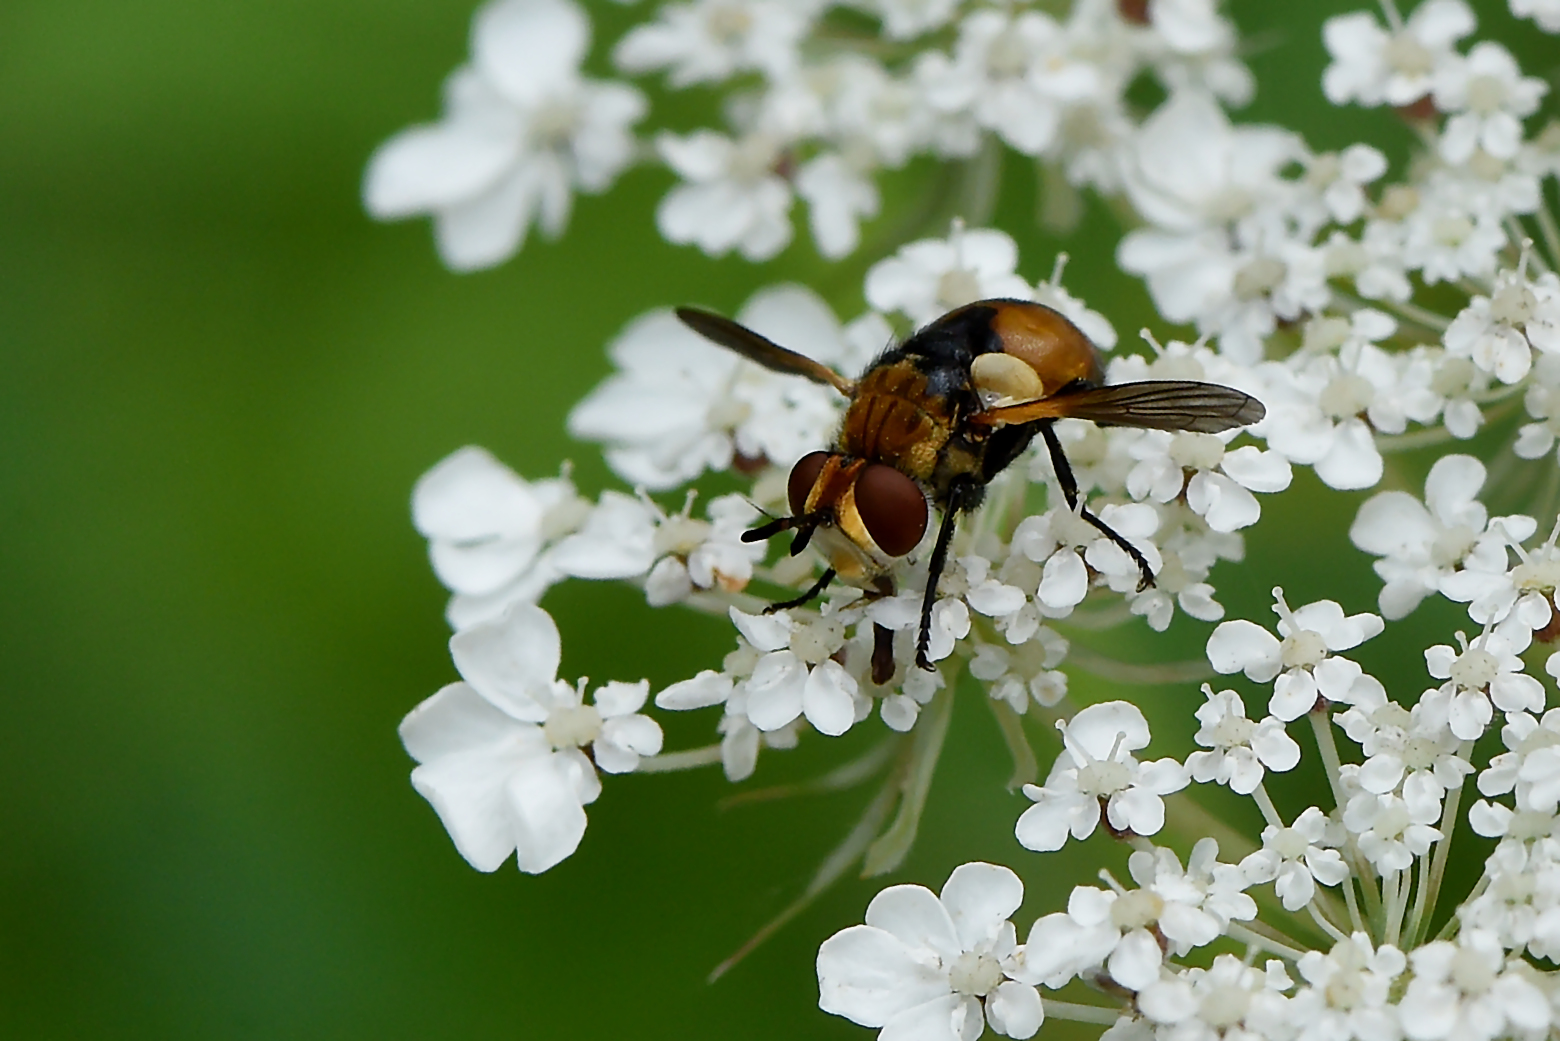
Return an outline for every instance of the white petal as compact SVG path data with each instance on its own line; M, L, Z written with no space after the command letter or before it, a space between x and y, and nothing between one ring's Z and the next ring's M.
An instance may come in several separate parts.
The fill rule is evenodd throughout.
M1244 620L1231 620L1220 624L1208 640L1207 651L1210 662L1218 673L1227 674L1243 671L1254 682L1263 683L1271 680L1278 674L1280 666L1280 641L1266 630L1252 622Z
M869 904L865 917L866 924L890 933L909 950L929 952L951 960L962 952L956 928L944 905L934 893L922 886L904 884L889 887L879 892Z
M973 1041L984 1027L978 1004L958 994L948 994L899 1013L891 1018L879 1035L878 1041ZM976 1004L972 1037L969 1011L966 1004Z
M802 709L808 721L820 732L830 736L838 736L846 732L856 720L853 701L857 688L856 680L836 662L827 660L813 667L805 681L802 694Z
M457 682L446 686L413 709L401 722L398 732L408 753L420 764L447 755L461 753L495 743L531 739L524 735L533 735L536 741L541 741L540 730L533 724L521 723L501 711L465 683ZM544 742L535 746L537 752L546 751Z
M884 930L860 924L834 934L820 946L817 959L821 1009L869 1027L880 1027L896 1014L947 993L946 979L933 967L914 959L897 938Z
M1107 967L1112 978L1121 985L1131 990L1141 990L1158 979L1162 962L1162 953L1158 941L1145 929L1139 928L1126 933L1108 959Z
M481 624L455 634L450 641L452 657L463 677L486 699L517 719L540 723L546 718L547 691L554 681L561 654L559 634L554 622L544 610L532 604L517 604L510 607L496 622Z
M941 900L953 922L963 949L972 951L979 944L992 941L1023 901L1023 886L1017 875L1006 867L973 861L955 868L941 891Z
M572 765L562 754L557 754L527 761L510 776L506 789L512 812L518 867L528 873L541 873L575 852L586 828L586 818Z
M1018 1039L1028 1039L1037 1032L1044 1020L1044 1009L1039 993L1034 987L1009 980L999 985L995 992L986 997L986 1013L992 1027L996 1032Z
M732 683L729 677L713 670L703 670L693 678L672 684L656 695L655 702L657 707L668 710L686 710L706 707L725 702L731 695Z
M785 726L802 714L803 694L807 678L807 668L790 651L777 651L764 656L757 664L752 675L747 681L749 718L761 731L773 731Z
M369 213L380 220L391 220L447 208L487 194L519 156L519 136L496 133L494 129L470 123L443 123L409 128L383 143L370 159L363 186L364 204Z
M533 104L573 82L589 42L590 23L582 9L566 0L496 0L480 10L473 22L472 49L475 61L491 81L516 103Z

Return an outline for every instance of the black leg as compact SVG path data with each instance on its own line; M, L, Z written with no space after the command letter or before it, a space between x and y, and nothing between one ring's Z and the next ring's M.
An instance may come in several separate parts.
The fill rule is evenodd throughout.
M928 578L923 601L916 647L916 663L919 668L928 671L935 671L935 667L927 658L931 614L936 600L938 583L946 565L947 556L957 517L964 508L968 492L966 483L958 483L950 488L947 502L944 507L944 514L929 565Z
M828 586L837 575L833 568L825 570L816 583L800 596L792 600L770 604L762 612L767 615L782 610L803 606L820 595Z
M874 623L874 644L871 659L871 676L873 683L880 686L886 683L892 678L895 668L893 648L894 631L876 623Z
M1077 482L1067 458L1050 422L1046 422L1040 425L1040 431L1046 443L1057 479L1066 500L1068 507L1126 552L1139 568L1141 577L1137 590L1141 591L1154 585L1154 573L1143 554L1122 536L1080 503Z

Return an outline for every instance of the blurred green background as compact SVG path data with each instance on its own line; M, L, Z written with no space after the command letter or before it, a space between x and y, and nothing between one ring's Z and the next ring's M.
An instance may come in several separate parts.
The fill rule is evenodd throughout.
M652 306L695 300L731 311L759 284L790 278L825 286L846 316L858 309L854 277L827 276L805 243L764 268L661 245L649 216L668 176L637 170L606 198L584 198L562 243L532 242L516 260L491 273L456 277L438 266L425 222L376 226L359 209L358 180L370 149L401 126L436 115L438 83L464 57L471 4L422 0L117 0L8 0L0 9L0 657L5 709L0 748L0 1035L7 1037L870 1037L817 1011L812 958L821 939L858 918L877 881L843 884L715 986L703 976L797 893L866 797L861 791L718 811L728 787L718 773L610 779L579 854L542 878L470 870L412 788L394 727L406 710L451 678L440 590L407 516L417 475L460 445L480 442L529 477L548 475L570 457L587 492L610 481L592 450L565 442L564 414L606 371L601 347L626 320ZM917 849L900 877L939 886L953 864L980 856L1013 864L1032 885L1021 927L1091 875L1098 845L1041 861L1012 842L1012 822L1026 801L1001 789L1010 768L984 706L962 698ZM1376 582L1343 537L1359 497L1323 494L1306 478L1251 537L1249 565L1215 574L1231 612L1266 621L1267 588L1282 577L1294 603L1331 595L1355 611L1373 606ZM676 611L650 612L631 589L575 583L547 597L564 635L564 675L672 681L719 660L730 633ZM1409 137L1387 114L1329 110L1319 101L1320 19L1351 4L1274 5L1248 0L1232 10L1257 47L1258 99L1244 118L1287 122L1324 149L1373 135L1401 155ZM1020 235L1029 277L1044 276L1058 247L1073 252L1067 283L1129 334L1153 320L1141 288L1112 271L1115 228L1097 207L1065 242L1032 231L1033 189L1019 176L1004 195L998 222ZM1189 740L1194 691L1079 687L1085 697L1137 696L1174 749ZM1112 653L1143 660L1195 655L1208 628L1186 627L1177 639L1116 633ZM806 776L839 755L835 748L765 758L755 785ZM1361 658L1416 693L1423 677L1411 636L1396 660L1383 648ZM598 5L600 36L609 39L646 9ZM705 742L712 716L671 722L674 746ZM1457 612L1426 608L1415 623L1445 640ZM685 122L709 100L693 98L664 118ZM1044 762L1055 740L1035 728Z

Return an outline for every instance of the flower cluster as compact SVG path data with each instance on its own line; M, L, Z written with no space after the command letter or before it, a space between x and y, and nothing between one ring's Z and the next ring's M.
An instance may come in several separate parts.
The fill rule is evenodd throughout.
M879 728L880 750L836 771L880 790L819 877L893 872L909 850L957 697L978 696L995 718L1029 805L1012 822L1018 848L1044 854L1081 842L1128 844L1127 879L1078 886L1019 941L1020 872L980 862L957 868L939 893L894 885L818 951L820 1007L897 1040L1035 1036L1048 1018L1100 1024L1110 1039L1531 1038L1560 1026L1560 927L1560 723L1543 676L1559 679L1560 507L1560 235L1552 205L1560 172L1560 128L1540 126L1549 88L1479 27L1465 0L1329 18L1321 95L1412 125L1418 149L1399 169L1368 141L1319 152L1292 130L1231 119L1256 86L1233 26L1212 0L1003 4L974 0L680 0L647 12L608 51L618 74L722 93L725 125L635 137L649 106L635 86L584 76L592 26L574 0L493 0L476 13L470 62L450 78L443 121L397 134L372 158L363 190L376 217L432 214L441 256L457 270L494 265L514 254L532 223L561 234L575 191L602 192L633 162L661 162L679 178L654 215L666 242L764 260L790 244L798 198L825 259L861 251L889 173L910 186L930 166L919 229L873 247L859 293L834 301L789 283L755 291L735 321L840 379L799 380L707 339L668 308L634 319L607 348L614 372L569 413L570 434L600 447L622 486L585 497L568 475L528 481L477 447L458 449L418 482L412 511L448 600L457 682L414 709L401 726L414 780L471 864L542 872L576 851L604 774L719 766L732 782L757 773L760 753ZM1039 419L1031 446L983 482L984 503L859 581L831 586L833 557L751 541L798 513L791 465L836 442L851 383L899 339L963 305L993 297L1050 307L1094 344L1105 384L1191 380L1239 389L1264 404L1261 421L1219 433ZM1273 594L1274 624L1229 618L1217 584L1300 467L1333 492L1365 492L1348 533L1382 580L1375 614ZM538 601L567 579L628 581L655 607L675 605L730 621L731 652L667 686L558 681L559 634ZM1065 255L1038 281L1007 230L990 226L1007 149L1033 161L1046 219L1061 227L1086 189L1130 219L1114 250L1118 268L1142 280L1162 320L1195 329L1195 338L1120 342L1109 320L1063 286ZM1081 675L1161 684L1224 676L1245 690L1210 686L1184 729L1196 749L1155 751L1147 717L1128 700L1077 705L1069 683ZM1435 597L1468 620L1410 648L1416 686L1376 678L1359 652ZM1099 629L1171 629L1201 642L1199 662L1128 664L1091 649ZM1496 842L1473 889L1444 895L1454 837L1464 828ZM1208 784L1252 800L1264 826L1253 836L1209 817L1195 793ZM709 744L664 752L657 712L708 712ZM975 380L984 410L1058 394ZM1296 771L1317 782L1292 806L1269 795L1267 774ZM1510 0L1511 13L1560 32L1560 7L1546 0ZM1042 778L1031 732L1036 716L1059 733L1061 749ZM1520 490L1512 513L1486 505L1503 485ZM700 495L712 472L740 494ZM1365 563L1340 546L1340 568Z

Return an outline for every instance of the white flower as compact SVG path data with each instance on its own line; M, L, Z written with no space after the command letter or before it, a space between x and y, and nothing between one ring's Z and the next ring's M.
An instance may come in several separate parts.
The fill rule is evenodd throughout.
M991 644L979 644L969 666L971 674L986 683L991 698L1007 702L1019 715L1026 712L1031 701L1043 707L1057 705L1067 693L1067 675L1056 668L1066 656L1068 642L1049 628L1041 626L1032 637L1015 647L1007 648Z
M788 727L803 716L818 732L837 737L864 718L871 705L860 695L856 679L832 657L844 643L844 624L829 615L812 621L798 621L786 612L770 615L748 615L732 607L728 613L744 638L760 655L740 685L747 697L747 716L763 733Z
M1315 881L1330 886L1337 885L1349 876L1349 868L1338 852L1326 845L1327 817L1315 806L1305 809L1288 828L1269 825L1262 830L1262 849L1249 855L1240 862L1240 869L1252 883L1275 882L1275 891L1286 910L1296 911L1312 901L1315 891Z
M1542 683L1523 672L1523 664L1509 641L1499 633L1489 632L1476 637L1471 645L1459 631L1458 639L1463 648L1460 654L1449 645L1435 645L1424 652L1427 668L1433 677L1449 681L1441 688L1449 698L1448 719L1451 732L1464 741L1480 737L1492 718L1492 705L1505 712L1524 711L1543 711L1545 699Z
M1230 451L1225 446L1242 432L1234 429L1219 435L1205 433L1150 431L1134 441L1128 451L1140 462L1127 477L1127 490L1135 498L1167 503L1184 494L1191 510L1204 517L1213 531L1228 532L1250 526L1260 518L1260 506L1251 492L1275 493L1288 487L1292 478L1290 462L1281 455L1249 445Z
M568 0L494 0L476 12L472 34L473 63L456 70L445 86L445 117L441 123L407 129L383 144L370 161L363 186L365 206L376 218L388 220L431 212L440 254L452 269L467 270L499 264L519 249L533 220L554 238L566 227L573 191L603 192L632 159L635 144L631 129L647 108L641 92L624 84L587 80L578 71L589 44L590 23L582 8Z
M1088 594L1093 575L1120 593L1135 591L1141 578L1140 568L1124 550L1081 516L1063 506L1055 506L1043 514L1027 517L1014 529L1012 552L1044 567L1034 597L1048 616L1065 616ZM1157 530L1160 518L1149 504L1110 504L1100 510L1100 519L1143 553L1152 571L1159 572L1162 561L1158 548L1147 538Z
M737 140L704 128L682 136L663 131L655 141L662 159L685 183L673 188L660 202L656 212L657 228L670 243L696 245L707 254L718 257L736 248L747 260L758 261L772 257L788 245L794 233L789 215L793 199L791 185L777 172L786 143L764 130L753 130Z
M1350 538L1358 548L1382 558L1372 565L1385 584L1377 600L1382 614L1388 621L1405 617L1471 556L1494 538L1501 565L1505 560L1503 540L1489 532L1487 511L1477 498L1487 476L1483 463L1471 456L1452 454L1435 461L1426 480L1424 502L1403 491L1381 491L1362 504L1350 530Z
M1410 189L1417 203L1402 221L1402 256L1408 269L1420 271L1425 282L1430 284L1470 277L1485 280L1495 273L1500 250L1507 246L1507 237L1500 221L1505 212L1489 204L1492 200L1479 198L1444 170L1431 175L1427 182L1417 189Z
M903 312L918 326L962 305L989 298L1029 298L1033 291L1027 282L1016 274L1017 246L1005 232L991 229L966 230L956 227L949 239L924 239L901 247L895 255L874 265L866 275L865 292L869 304L881 312Z
M1438 109L1451 114L1442 128L1439 146L1442 157L1452 163L1466 163L1478 149L1501 160L1515 158L1522 140L1522 118L1534 112L1548 88L1542 79L1523 76L1510 52L1498 43L1486 40L1474 45L1465 59L1445 63L1436 70L1434 96Z
M1185 763L1193 779L1201 783L1212 781L1227 785L1238 794L1249 794L1261 783L1266 769L1282 772L1292 769L1300 759L1300 748L1285 730L1283 722L1270 715L1259 723L1247 718L1240 696L1233 690L1215 692L1204 683L1205 703L1197 709L1196 715L1201 725L1194 739L1212 751L1191 752Z
M1273 715L1286 722L1300 717L1315 706L1318 696L1332 702L1351 702L1375 681L1348 659L1329 656L1359 645L1383 630L1381 617L1366 612L1346 617L1338 604L1329 600L1318 601L1291 612L1283 599L1281 589L1274 589L1274 612L1280 616L1278 628L1283 641L1250 621L1234 620L1221 623L1207 641L1209 663L1221 674L1243 673L1256 683L1276 682L1269 708Z
M420 765L412 772L412 784L434 807L463 857L479 870L494 871L514 851L520 869L538 874L569 856L583 837L586 821L583 807L597 799L601 786L591 761L582 750L591 747L597 767L610 772L628 772L637 766L640 756L658 754L663 737L657 724L637 712L648 694L648 684L610 683L596 691L594 706L584 704L579 690L555 679L560 653L558 632L549 615L532 604L516 604L498 620L457 633L451 640L452 654L465 682L450 684L410 712L399 728L404 745Z
M1339 940L1327 954L1312 950L1304 953L1296 966L1306 985L1291 1000L1288 1011L1299 1041L1377 1041L1398 1036L1397 1011L1391 1001L1391 988L1408 964L1401 950L1386 944L1373 949L1369 936L1355 932L1351 937Z
M1540 28L1549 33L1560 33L1560 0L1509 0L1510 12L1519 17L1532 18Z
M1195 1041L1211 1041L1226 1037L1282 1037L1287 1027L1288 1001L1282 993L1293 985L1280 960L1268 960L1264 971L1247 965L1231 954L1216 956L1210 969L1192 968L1149 984L1138 996L1138 1006L1150 1020L1176 1028L1169 1036Z
M1549 453L1560 435L1560 354L1544 354L1539 357L1524 399L1525 409L1537 422L1522 426L1512 451L1521 458L1538 459Z
M1541 1031L1551 1022L1551 1010L1545 994L1518 967L1507 968L1505 953L1494 935L1478 930L1465 930L1454 942L1436 941L1409 953L1414 975L1399 1006L1403 1032L1413 1041L1437 1041L1444 1038L1472 1041L1485 1041L1504 1034Z
M1354 704L1334 719L1368 756L1356 775L1362 789L1376 794L1399 793L1416 817L1437 813L1446 790L1460 787L1464 778L1472 769L1450 720L1454 710L1461 712L1448 689L1426 691L1411 710L1387 699L1384 688L1372 687L1358 693Z
M1430 92L1437 72L1455 60L1455 43L1475 28L1475 18L1463 0L1428 0L1414 9L1405 25L1394 25L1391 34L1383 30L1372 13L1362 11L1333 17L1324 22L1323 37L1332 60L1323 77L1323 91L1332 103L1340 105L1353 101L1366 106L1385 105L1408 106Z
M844 404L832 389L768 370L704 339L664 310L655 310L633 321L608 349L619 370L571 410L568 429L575 438L607 442L607 463L625 479L657 490L677 486L707 470L723 470L737 458L753 465L769 461L788 465L806 452L825 446ZM883 345L889 332L880 320L861 320L843 331L829 307L809 289L781 285L759 291L739 311L737 321L776 341L852 373Z
M902 40L918 36L946 25L961 5L962 0L860 0L860 4L878 15L882 20L884 33L891 39Z
M1504 271L1497 277L1493 296L1475 295L1447 329L1443 340L1450 355L1470 358L1481 369L1509 385L1521 381L1531 370L1534 348L1552 354L1560 353L1560 279L1553 273L1546 273L1536 280L1529 280L1525 273L1526 257L1518 269Z
M1129 871L1140 889L1113 891L1081 886L1073 888L1066 913L1047 914L1034 923L1026 944L1019 979L1055 989L1097 967L1104 967L1116 984L1138 991L1160 978L1165 951L1180 956L1220 938L1230 921L1255 918L1257 905L1243 891L1249 883L1239 867L1219 862L1217 841L1207 837L1196 842L1185 870L1171 850L1161 847L1136 851L1129 858Z
M963 19L952 59L937 51L924 52L914 68L928 104L951 116L968 111L977 123L993 132L1022 154L1037 155L1049 149L1060 123L1060 104L1087 98L1097 92L1097 72L1089 62L1069 60L1060 26L1048 15L1030 10L1013 15L997 10L978 10Z
M1103 817L1111 831L1146 836L1156 834L1164 824L1163 795L1178 791L1189 782L1184 766L1170 758L1141 764L1131 753L1146 746L1151 736L1142 712L1129 702L1117 701L1093 705L1080 711L1070 722L1057 721L1065 747L1054 763L1044 786L1026 785L1023 793L1036 803L1022 813L1015 829L1019 842L1027 848L1039 851L1060 850L1069 835L1080 840L1090 836Z
M1326 319L1313 322L1306 331L1319 346L1337 343L1337 353L1297 353L1284 362L1264 365L1260 371L1266 377L1268 414L1260 428L1272 449L1294 462L1311 465L1325 484L1344 491L1371 487L1379 481L1385 467L1374 439L1374 432L1402 433L1408 417L1396 406L1399 389L1399 360L1373 344L1393 334L1397 324L1383 313L1365 308L1353 315L1347 328ZM1417 418L1429 418L1434 406L1419 412Z
M528 483L480 447L469 446L452 453L417 481L412 500L414 526L429 540L429 556L437 578L455 594L449 607L450 622L458 628L499 614L512 601L535 601L563 575L543 550L551 542L582 525L591 508L565 477Z
M1033 1037L1045 1018L1037 990L1010 977L1017 949L1015 929L1008 919L1022 901L1023 887L1017 876L1005 867L977 862L956 867L939 896L918 885L897 885L881 891L868 906L864 923L834 934L820 946L817 959L821 1009L865 1026L881 1028L881 1039L921 1038L927 1041L976 1041L988 1022L994 1031L1016 1038Z
M1533 632L1549 624L1554 615L1554 599L1560 583L1560 555L1554 546L1560 533L1560 520L1544 544L1529 552L1516 543L1532 534L1532 519L1517 514L1499 526L1521 561L1515 566L1507 569L1507 556L1503 545L1491 546L1488 552L1468 561L1468 566L1443 580L1441 590L1451 600L1469 603L1469 616L1479 624L1497 623L1496 628L1510 643L1514 654L1527 649Z
M1380 873L1406 870L1412 863L1413 857L1426 855L1432 843L1443 839L1443 834L1431 825L1440 815L1440 806L1412 808L1398 795L1359 792L1350 799L1344 809L1343 824L1356 837L1360 851Z
M655 551L662 555L646 577L646 596L651 606L662 606L683 600L696 590L720 589L725 592L737 592L745 588L751 578L754 563L763 559L765 551L763 545L741 542L741 533L752 524L757 512L746 499L738 495L726 495L712 500L708 508L709 522L695 520L689 514L692 498L681 514L662 517L655 534Z
M828 259L838 259L853 253L860 241L859 222L878 213L880 201L875 183L842 156L834 153L824 153L810 160L798 171L795 182L796 192L809 203L810 226L820 253Z
M1368 202L1365 186L1377 180L1387 169L1387 161L1382 153L1370 145L1357 143L1347 147L1340 153L1322 153L1309 157L1304 182L1307 188L1317 193L1319 202L1326 216L1339 225L1348 225L1365 213ZM1312 220L1317 226L1325 221L1313 216Z
M676 89L698 83L723 81L740 72L754 69L773 76L790 71L798 62L797 46L810 27L806 5L774 0L694 0L690 3L673 3L660 6L655 21L632 28L617 44L612 55L619 69L632 74L666 69L669 84Z

